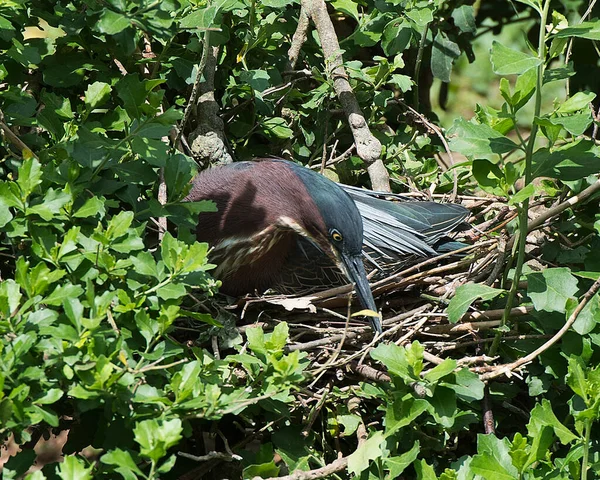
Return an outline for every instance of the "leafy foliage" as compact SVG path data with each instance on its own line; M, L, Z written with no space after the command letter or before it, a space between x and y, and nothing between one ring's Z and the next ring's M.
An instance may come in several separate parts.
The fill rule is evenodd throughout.
M247 478L320 468L344 454L348 475L363 478L499 479L584 478L600 474L597 421L600 417L600 299L594 294L567 334L544 350L519 378L498 382L450 356L432 366L423 342L378 344L369 355L385 382L349 381L350 373L337 369L320 397L309 390L323 378L305 353L289 348L290 331L284 321L268 332L260 326L245 328L243 339L227 314L199 313L188 297L193 293L200 304L213 297L220 284L210 276L209 246L194 241L191 231L200 212L215 210L210 202L182 203L197 165L191 157L171 147L174 127L195 129L202 119L179 125L207 47L219 47L215 97L222 110L224 133L237 157L273 155L292 157L306 164L339 156L329 173L349 183L361 182L365 164L350 150L354 141L342 115L318 36L309 32L297 70L289 71L287 55L301 6L288 0L202 2L173 0L158 1L5 1L0 8L0 104L5 135L0 166L0 437L25 446L2 470L5 478L171 478L193 468L175 452L198 454L200 432L218 435L218 450L241 455L235 474ZM600 39L600 23L594 18L578 23L573 13L588 6L578 0L552 13L549 0L510 2L335 0L328 5L343 49L344 68L369 126L384 146L382 156L395 188L435 186L436 192L475 192L502 198L519 216L508 228L515 240L511 263L495 286L469 284L458 287L446 311L453 324L475 305L509 309L518 298L533 314L515 321L504 315L489 351L472 331L478 354L488 353L506 364L527 355L560 330L599 275L600 218L595 193L587 204L573 201L554 217L552 233L536 251L526 249L530 206L563 202L599 181L595 88L572 89L565 101L553 101L548 89L584 76L564 59L571 39L575 50ZM527 43L499 34L489 46L490 69L498 76L499 105L477 105L473 119L457 118L448 132L450 149L464 158L449 171L435 157L446 152L443 142L408 107L433 117L432 80L443 90L461 71L462 58L473 60L475 43L487 27L500 32L513 20L533 34ZM47 430L69 432L63 460L27 474L35 459L31 446ZM167 216L175 227L159 238L152 219ZM497 431L484 435L482 424L492 403ZM221 358L202 340L217 338L225 354ZM232 444L242 430L256 442ZM79 454L89 445L98 451L93 460ZM500 342L506 331L514 332L515 343ZM163 178L167 201L157 201ZM195 338L186 337L185 325L194 325ZM526 261L537 254L542 262Z

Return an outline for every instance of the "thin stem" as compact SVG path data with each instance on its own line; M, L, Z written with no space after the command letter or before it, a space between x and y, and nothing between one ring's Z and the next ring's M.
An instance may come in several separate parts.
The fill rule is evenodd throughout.
M587 418L585 422L585 431L583 449L583 454L581 472L581 480L587 480L588 462L589 456L590 442L592 419Z
M414 109L418 111L419 109L419 79L420 71L425 43L429 28L429 24L426 24L422 34L421 42L420 42L416 60L415 65L415 69L414 78L415 84L414 93L415 97L414 102Z
M525 152L525 185L528 185L532 179L532 160L538 129L538 125L534 120L540 116L542 100L542 89L546 55L546 32L545 28L548 16L550 4L550 0L546 0L541 14L538 44L538 57L540 64L537 68L536 90L535 95L534 119ZM503 327L507 324L509 319L511 310L517 294L519 281L525 259L525 249L528 231L528 221L529 199L525 199L519 209L518 221L519 229L517 258L512 285L508 295L506 306L501 321L499 330L496 334L493 342L488 353L491 357L495 355L499 347L502 336Z

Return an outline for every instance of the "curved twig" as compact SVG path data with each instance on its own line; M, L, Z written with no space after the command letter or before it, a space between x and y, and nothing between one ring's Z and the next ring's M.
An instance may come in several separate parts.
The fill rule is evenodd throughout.
M555 343L566 333L576 320L583 309L592 297L597 293L600 288L600 278L594 282L590 288L585 294L578 305L572 313L563 327L549 340L541 346L529 354L509 364L497 367L492 371L480 376L481 380L486 381L505 374L509 375L514 370L525 364L530 362L540 355Z

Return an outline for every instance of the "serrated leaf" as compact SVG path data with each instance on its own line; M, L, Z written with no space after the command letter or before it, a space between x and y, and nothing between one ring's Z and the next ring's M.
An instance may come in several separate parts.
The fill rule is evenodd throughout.
M552 428L562 444L566 445L577 440L578 437L574 434L558 420L552 409L552 405L547 399L543 399L541 403L536 405L531 412L529 421L527 428L529 437L534 438L541 433L542 428L546 426Z
M383 453L381 449L381 445L385 439L382 432L378 431L354 451L348 458L348 472L355 475L358 475L369 467L371 461L375 460L382 457Z
M178 443L182 437L182 421L178 418L174 418L170 420L161 420L153 419L137 422L133 430L135 440L140 446L140 452L142 456L145 456L156 462L166 455L168 449Z
M407 383L420 380L418 373L414 371L413 367L409 359L405 348L392 344L380 344L370 352L371 357L384 365L390 373L400 377Z
M143 474L137 466L130 453L119 448L114 449L109 451L100 457L100 462L117 467L115 470L123 475L124 478L128 479L129 478L122 474L127 471L127 470L134 473L130 478L137 478L136 475L143 476Z
M389 470L389 478L394 479L399 478L400 476L408 466L416 460L420 451L420 444L417 439L410 450L398 456L384 458L384 462L385 468Z
M600 148L590 141L586 140L579 140L551 150L547 148L540 148L534 153L532 161L533 167L533 176L538 177L544 176L571 181L579 180L593 174L600 172L600 162L597 161L600 156Z

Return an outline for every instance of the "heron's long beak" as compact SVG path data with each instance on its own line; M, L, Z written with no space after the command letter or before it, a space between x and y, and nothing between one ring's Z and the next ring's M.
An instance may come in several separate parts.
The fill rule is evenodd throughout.
M355 285L355 289L359 300L364 308L377 312L377 308L370 288L369 282L367 278L362 259L360 255L352 256L341 253L341 259L349 278ZM381 321L379 316L369 316L370 323L373 328L378 334L382 333L382 328Z

